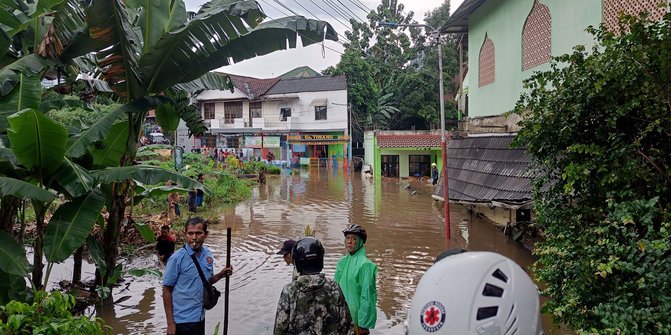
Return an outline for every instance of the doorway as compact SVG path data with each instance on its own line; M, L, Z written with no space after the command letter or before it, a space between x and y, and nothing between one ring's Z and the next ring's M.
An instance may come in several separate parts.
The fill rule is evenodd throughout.
M382 155L382 176L394 178L399 178L399 155Z
M409 155L409 176L413 177L417 177L430 176L431 172L430 171L430 155Z

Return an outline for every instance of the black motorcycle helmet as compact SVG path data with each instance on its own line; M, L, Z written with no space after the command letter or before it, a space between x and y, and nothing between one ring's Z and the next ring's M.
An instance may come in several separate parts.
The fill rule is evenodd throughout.
M367 234L365 229L359 225L357 224L349 224L345 230L343 230L343 234L346 236L349 234L354 234L360 237L361 238L364 245L367 239Z
M296 242L292 250L292 256L297 271L301 274L314 274L322 272L324 261L324 249L321 243L318 239L311 237L303 237Z

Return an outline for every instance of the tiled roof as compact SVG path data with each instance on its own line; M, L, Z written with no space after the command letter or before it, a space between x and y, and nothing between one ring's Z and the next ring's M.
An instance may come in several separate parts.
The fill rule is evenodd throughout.
M450 200L480 203L490 203L494 201L512 204L528 203L531 199L531 189L533 174L529 171L530 157L524 148L509 148L514 135L502 136L454 138L449 142L447 152L448 184ZM437 195L442 196L441 189Z
M237 88L245 94L252 99L256 98L264 94L280 80L279 78L260 79L256 78L236 75L229 74L229 76L236 88Z
M397 148L420 147L441 147L440 135L422 134L411 134L403 135L399 134L397 135L377 135L377 146L381 148Z
M295 78L281 79L271 88L265 93L266 95L279 94L306 92L330 91L345 90L347 89L346 76L321 76L317 77L309 77Z

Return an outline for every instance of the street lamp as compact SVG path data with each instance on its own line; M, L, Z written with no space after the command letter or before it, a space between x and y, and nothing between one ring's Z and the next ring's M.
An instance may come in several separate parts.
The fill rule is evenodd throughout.
M440 31L426 24L404 24L381 21L377 23L382 26L394 28L399 27L423 27L429 29L432 37L435 38L438 46L439 85L440 120L441 132L442 167L442 185L444 196L444 210L446 237L448 242L451 238L449 208L449 198L447 174L446 142L445 123L443 78L442 61L442 49L440 41Z

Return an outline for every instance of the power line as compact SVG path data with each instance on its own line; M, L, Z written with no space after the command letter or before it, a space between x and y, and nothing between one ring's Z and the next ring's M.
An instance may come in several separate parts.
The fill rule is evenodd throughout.
M340 20L334 16L329 12L325 10L314 2L313 0L308 0L311 2L321 10L325 13L327 14L337 21L342 25L349 29L351 29L352 28L348 25L344 23Z
M271 7L280 13L285 16L289 16L290 15L276 7L271 3L264 0L260 0Z
M288 7L283 4L278 0L274 0L274 2L275 2L290 12L297 16L302 16L292 10Z
M322 41L322 48L328 49L341 55L344 55L344 53L329 47L325 45L324 41ZM299 34L301 33L297 31L296 33L303 38L313 42L316 43L320 43L320 42L306 36ZM266 15L267 18L271 20L274 20L274 18L268 15ZM339 43L338 41L334 41L334 42ZM296 15L299 16L301 15Z
M296 0L293 1L295 2L308 13L314 17L315 19L319 20L316 15L309 11L307 8L302 5ZM340 36L342 36L347 42L347 38L341 35L336 31L336 33Z
M363 2L359 0L354 0L363 6L365 9L366 7L367 13L369 13L373 10L369 8L363 3Z
M361 6L356 2L352 0L348 0L351 1L349 2L353 4L367 14L371 11L370 10L366 10L365 8Z
M302 5L296 0L293 1L297 4L316 19L317 19L317 16L311 12L305 7Z
M344 5L341 1L342 0L335 0L339 3L346 9L351 13L352 13L353 17L355 17L360 20L358 21L365 22L364 20L360 18L350 9L349 8L349 7Z
M326 4L335 11L342 17L346 19L349 22L351 18L349 18L347 13L344 11L332 1L326 0L324 0L325 4Z

